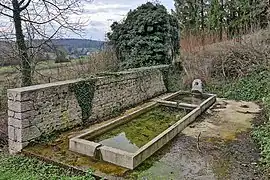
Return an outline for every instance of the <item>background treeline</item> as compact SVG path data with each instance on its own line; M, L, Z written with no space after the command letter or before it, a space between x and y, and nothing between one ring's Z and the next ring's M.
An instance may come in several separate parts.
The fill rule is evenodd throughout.
M259 29L263 29L267 27L269 23L270 0L175 0L175 14L178 18L180 22L181 28L181 32L182 38L185 38L193 36L200 36L200 43L209 43L209 41L213 41L212 43L218 41L235 38L245 34L257 31ZM209 38L211 35L211 40ZM197 40L199 38L194 38Z
M36 57L35 61L40 61L55 60L55 62L60 62L67 61L71 59L76 59L87 56L92 53L97 52L104 49L105 42L101 41L85 39L53 39L48 42L43 44L43 40L32 40L30 43L38 47L41 43L42 45L38 52L36 52ZM0 66L19 65L21 60L17 57L16 50L16 46L15 41L8 41L2 40L0 43Z

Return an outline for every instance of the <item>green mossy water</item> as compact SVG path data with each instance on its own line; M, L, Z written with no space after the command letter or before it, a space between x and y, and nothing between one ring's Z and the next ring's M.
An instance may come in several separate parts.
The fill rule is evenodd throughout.
M145 113L134 119L126 124L120 126L94 139L87 139L89 140L102 143L102 142L106 145L124 150L131 152L134 152L146 144L153 139L158 135L175 123L187 114L184 110L180 109L162 106L159 106L150 111Z

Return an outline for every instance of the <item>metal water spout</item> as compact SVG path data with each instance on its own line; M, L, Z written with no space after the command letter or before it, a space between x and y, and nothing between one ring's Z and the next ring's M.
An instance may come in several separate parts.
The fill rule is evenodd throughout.
M203 93L203 84L201 80L199 79L195 79L192 84L192 90L191 91L192 93L201 94Z

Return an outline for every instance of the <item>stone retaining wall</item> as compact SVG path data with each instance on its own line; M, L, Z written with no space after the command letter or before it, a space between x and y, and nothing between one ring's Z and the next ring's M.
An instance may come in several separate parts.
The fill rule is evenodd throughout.
M96 121L101 121L119 112L128 107L133 106L148 99L161 94L167 91L164 83L163 72L169 66L157 66L157 67L133 69L128 71L106 74L100 76L87 79L82 79L58 82L8 90L8 127L9 149L11 153L19 152L31 142L37 140L45 135L49 135L54 132L69 129L77 125L93 123Z

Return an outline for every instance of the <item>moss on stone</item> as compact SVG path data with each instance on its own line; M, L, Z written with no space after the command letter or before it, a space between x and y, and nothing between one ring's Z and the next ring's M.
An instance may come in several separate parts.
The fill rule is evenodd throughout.
M168 68L161 69L163 76L164 83L169 93L170 92L175 92L181 90L179 89L183 89L183 81L182 77L183 75L182 68L180 64L175 64L177 65L172 65Z
M63 163L63 164L79 168L84 170L91 169L94 171L97 171L112 175L118 176L122 176L126 173L127 169L108 163L102 161L98 161L90 157L82 155L79 154L71 151L69 151L69 138L79 132L78 129L73 129L72 131L68 131L57 136L52 140L48 142L27 147L28 148L24 149L25 152L35 154L45 158L50 159L54 161Z
M65 111L61 113L61 121L64 122L65 127L69 127L69 124L70 120L68 111Z

